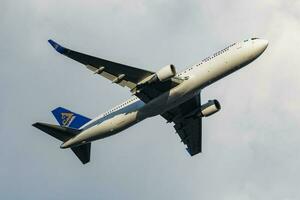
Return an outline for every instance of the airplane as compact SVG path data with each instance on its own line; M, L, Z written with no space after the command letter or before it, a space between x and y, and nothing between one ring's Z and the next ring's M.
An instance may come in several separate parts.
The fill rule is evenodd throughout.
M59 125L38 122L33 124L33 126L63 142L60 147L61 149L70 148L84 165L90 161L91 142L116 134L146 119L160 114L168 123L174 123L174 127L182 142L187 146L186 150L192 156L202 152L202 118L213 115L221 109L220 103L216 100L210 100L206 103L202 104L200 94L203 89L217 81L249 64L257 58L264 52L268 45L268 40L257 38L251 38L233 44L219 51L181 72L177 74L175 66L171 64L166 66L155 72L137 68L84 54L64 47L52 40L47 40L50 44L57 52L78 62L84 65L95 74L100 75L114 83L130 89L132 97L108 111L92 119L76 113L61 107L56 108L52 112Z

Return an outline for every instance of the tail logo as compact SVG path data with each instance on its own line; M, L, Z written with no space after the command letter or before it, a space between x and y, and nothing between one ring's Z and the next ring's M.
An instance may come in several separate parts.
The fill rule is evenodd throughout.
M61 113L62 125L65 126L69 126L74 119L75 117L73 113Z

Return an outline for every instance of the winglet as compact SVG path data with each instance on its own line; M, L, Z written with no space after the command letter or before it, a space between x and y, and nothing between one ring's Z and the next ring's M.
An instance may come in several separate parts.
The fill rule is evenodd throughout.
M65 52L66 48L65 48L54 41L50 39L48 41L53 48L58 52L62 54Z
M188 155L192 156L192 154L189 148L186 148L186 151L190 154Z

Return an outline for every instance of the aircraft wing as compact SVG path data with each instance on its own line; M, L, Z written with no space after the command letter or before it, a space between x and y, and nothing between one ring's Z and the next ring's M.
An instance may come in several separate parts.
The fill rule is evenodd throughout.
M86 66L90 70L108 79L114 83L130 88L132 93L133 93L146 103L152 99L158 96L164 92L179 84L178 80L170 80L163 82L156 82L149 84L139 84L144 80L156 74L153 72L141 69L118 63L106 60L85 54L78 52L72 50L64 47L58 44L52 40L48 40L52 47L58 52Z
M194 117L185 118L184 116L193 111L201 106L201 104L200 95L196 95L191 99L187 101L175 108L161 115L169 122L173 122L175 123L174 127L179 136L184 144L187 145L187 150L191 156L192 156L201 152L202 150L202 118L192 118Z
M126 86L131 89L135 87L138 82L155 73L148 71L144 70L121 64L92 56L88 55L68 49L58 44L52 40L47 40L53 47L56 51L86 66L87 68L95 73L100 75L108 79L114 83L116 83L122 86Z

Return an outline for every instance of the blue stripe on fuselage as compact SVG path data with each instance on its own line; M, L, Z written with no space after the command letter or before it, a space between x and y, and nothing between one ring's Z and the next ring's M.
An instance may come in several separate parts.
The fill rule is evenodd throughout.
M96 121L91 121L91 123L88 123L85 127L84 125L83 129L87 129L93 126L98 125L105 121L114 117L121 114L128 113L136 111L145 105L144 101L138 100L134 102L113 112L95 120Z

